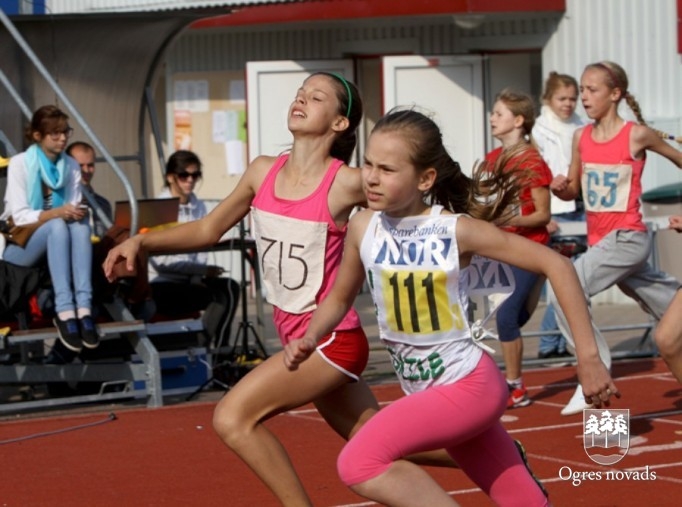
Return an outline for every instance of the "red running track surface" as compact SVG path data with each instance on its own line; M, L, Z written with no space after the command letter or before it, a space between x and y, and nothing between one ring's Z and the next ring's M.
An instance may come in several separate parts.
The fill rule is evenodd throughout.
M223 446L211 428L213 403L201 402L151 409L141 408L117 410L115 420L108 420L108 410L95 414L32 418L0 422L0 506L101 507L118 506L195 506L266 507L279 505L271 494L232 452ZM600 466L589 459L582 445L582 415L563 417L558 412L573 393L576 379L573 367L536 369L523 373L534 403L528 407L507 411L503 421L513 437L523 441L535 474L543 480L554 506L679 506L682 492L682 389L660 360L647 359L614 363L614 376L623 395L612 407L630 409L630 449L624 458L611 468ZM344 443L325 424L311 405L273 418L266 425L282 440L316 506L374 505L346 489L336 476L335 459ZM428 467L429 472L465 507L493 505L461 471ZM389 403L402 395L396 383L372 387L379 401ZM575 486L566 476L568 470L592 475ZM656 480L642 480L644 470L651 477L655 472ZM619 473L606 480L608 470Z

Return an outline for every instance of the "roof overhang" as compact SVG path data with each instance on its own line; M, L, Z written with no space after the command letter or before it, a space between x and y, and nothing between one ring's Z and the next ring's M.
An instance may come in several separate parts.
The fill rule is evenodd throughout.
M231 14L202 19L192 24L192 28L208 28L308 21L328 21L388 17L435 15L452 15L465 17L474 17L483 15L566 12L566 0L433 0L426 1L410 0L314 0L290 4L283 4L263 6L253 5L243 9L236 8Z

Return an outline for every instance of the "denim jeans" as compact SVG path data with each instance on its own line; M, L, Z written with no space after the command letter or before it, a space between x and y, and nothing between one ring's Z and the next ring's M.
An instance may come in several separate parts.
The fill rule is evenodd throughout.
M16 265L27 267L36 266L47 255L48 267L55 293L55 312L74 311L79 308L91 309L92 301L91 269L92 265L92 247L88 217L78 222L66 222L60 218L47 221L34 232L24 248L14 244L8 244L3 255L3 260Z
M539 354L554 352L565 352L567 343L566 338L561 334L547 334L541 336L539 342ZM540 331L557 331L559 330L553 305L550 302L546 307L540 327ZM570 222L585 221L585 215L583 211L576 210L576 211L553 215L552 219L558 223L565 222Z
M547 334L540 337L538 353L544 354L542 353L558 352L566 352L566 338L561 334ZM556 331L559 329L553 305L550 303L546 307L540 327L540 331L546 332L549 331Z

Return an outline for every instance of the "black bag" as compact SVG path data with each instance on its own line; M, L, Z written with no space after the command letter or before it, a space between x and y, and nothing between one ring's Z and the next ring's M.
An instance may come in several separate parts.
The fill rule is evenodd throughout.
M45 272L42 268L17 266L4 261L0 261L0 316L5 317L7 313L12 313L25 309L26 303L29 296L34 293L42 282L45 276Z

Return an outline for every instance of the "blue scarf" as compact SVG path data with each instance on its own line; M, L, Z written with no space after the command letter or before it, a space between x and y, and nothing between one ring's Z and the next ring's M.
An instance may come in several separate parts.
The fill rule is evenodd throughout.
M66 189L66 158L60 154L54 163L48 158L38 144L33 144L25 151L25 160L28 176L28 186L27 191L29 204L33 210L42 210L44 201L41 182L52 190L52 208L63 206L66 201L65 197Z

